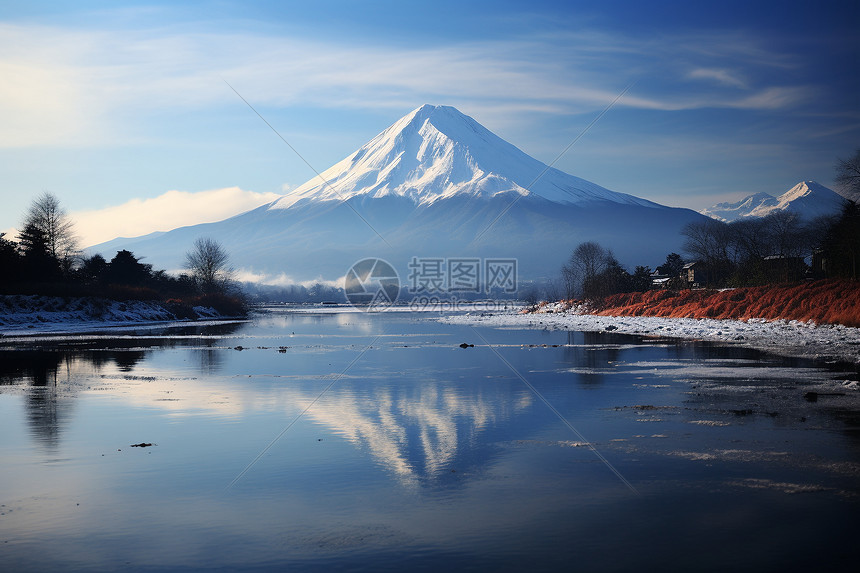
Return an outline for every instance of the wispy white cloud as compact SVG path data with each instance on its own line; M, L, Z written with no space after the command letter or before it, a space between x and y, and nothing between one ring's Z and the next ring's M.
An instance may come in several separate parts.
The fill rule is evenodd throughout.
M330 42L300 37L218 32L159 30L89 31L69 28L0 24L0 75L0 106L5 116L0 125L0 147L97 145L134 142L136 136L130 127L154 114L210 111L235 103L235 97L220 79L225 78L256 103L280 107L303 105L357 109L387 108L405 110L427 102L482 108L485 122L517 113L574 114L604 108L631 79L650 78L654 81L640 83L618 105L651 110L682 110L713 107L756 109L788 108L801 102L807 87L787 85L758 85L746 80L740 66L786 66L786 56L770 52L753 39L735 34L692 40L682 37L646 41L598 33L541 36L412 48ZM689 79L712 80L715 89L705 92L689 87ZM723 89L745 87L743 94Z
M787 71L799 68L802 64L795 55L774 49L758 35L739 31L712 31L691 35L682 32L661 44L659 49L674 59L690 62L702 62L708 67L722 67L726 66Z
M816 92L813 88L798 87L774 86L759 91L747 97L734 101L729 107L744 109L775 110L789 108L814 98Z
M145 199L133 199L122 204L95 210L74 212L70 214L83 245L90 246L119 237L134 237L157 231L166 231L183 226L218 221L270 202L281 196L275 193L259 193L232 187L220 189L192 192L172 190L153 198Z
M732 72L726 69L704 68L697 68L689 72L688 77L692 79L701 79L710 80L722 84L743 89L747 88L747 83L739 78Z

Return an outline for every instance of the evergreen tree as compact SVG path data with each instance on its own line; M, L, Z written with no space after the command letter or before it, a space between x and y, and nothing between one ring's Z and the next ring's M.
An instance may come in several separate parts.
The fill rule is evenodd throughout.
M138 258L131 252L127 250L120 250L110 262L106 274L106 283L111 284L141 286L147 285L151 276L151 265L140 263Z
M682 270L683 270L684 262L682 258L679 254L672 252L667 255L664 264L657 267L656 270L661 274L673 278L679 276Z
M650 267L640 265L635 267L634 272L631 276L630 281L631 290L634 292L645 292L651 288L651 271Z
M109 265L102 255L96 254L83 260L81 267L78 272L82 280L87 283L100 283L105 281Z
M28 223L20 233L18 237L21 251L23 256L23 266L22 279L33 282L48 282L56 280L60 273L60 267L58 262L49 252L49 242L45 232L38 226L33 223Z
M860 204L849 201L845 205L840 216L826 233L822 246L822 254L825 261L825 272L828 277L842 277L856 279L860 276L860 229Z
M22 258L15 243L4 238L5 234L0 232L0 283L5 285L15 283L21 281L22 265Z

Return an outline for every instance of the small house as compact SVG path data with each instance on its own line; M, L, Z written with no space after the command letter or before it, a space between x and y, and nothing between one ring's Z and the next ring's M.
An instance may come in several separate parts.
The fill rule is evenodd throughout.
M658 271L654 271L650 274L651 288L668 288L670 282L672 278L669 275L661 273Z
M707 283L708 276L705 264L699 261L695 261L686 264L683 266L680 278L687 284L692 287L700 287Z
M809 268L806 263L803 257L793 257L781 255L773 255L764 257L762 264L764 270L771 282L793 282L801 280L805 277Z

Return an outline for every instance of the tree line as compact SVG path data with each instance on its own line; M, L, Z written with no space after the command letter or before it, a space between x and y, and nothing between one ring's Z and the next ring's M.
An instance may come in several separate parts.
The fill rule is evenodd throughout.
M73 296L101 296L118 299L163 300L207 296L213 299L236 297L237 293L227 251L216 241L205 237L198 238L185 256L185 271L176 277L163 270L157 270L130 251L120 249L109 261L99 254L87 256L80 251L73 223L54 195L46 192L34 200L25 214L17 242L11 241L0 233L0 292L7 294L35 294Z
M684 253L690 263L696 262L695 281L682 274L685 269L685 260L677 253L668 254L664 263L656 267L656 275L664 279L662 286L675 287L706 286L711 288L753 286L800 281L809 278L860 278L860 203L860 149L851 159L838 161L836 181L851 199L846 199L839 215L804 221L795 213L779 211L762 218L746 218L729 223L710 219L690 223L682 229ZM612 251L590 240L577 246L562 267L559 282L548 287L547 300L583 298L594 299L618 293L644 291L654 287L654 273L649 266L636 266L631 273L619 263Z
M664 263L652 270L650 266L636 266L632 273L618 262L611 250L591 241L579 244L571 253L560 274L560 285L551 285L547 293L547 299L572 298L594 299L625 292L641 292L656 287L654 277L664 278L663 286L677 288L697 286L715 288L752 286L796 282L809 278L859 278L858 256L860 252L860 204L847 200L839 216L818 219L805 224L793 213L779 212L760 218L725 223L714 219L692 222L681 230L685 238L683 248L689 262L696 262L696 280L690 280L684 273L686 260L676 253L668 254Z

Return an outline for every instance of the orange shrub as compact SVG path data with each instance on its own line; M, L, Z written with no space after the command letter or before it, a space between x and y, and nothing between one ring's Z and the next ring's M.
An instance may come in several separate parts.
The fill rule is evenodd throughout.
M595 314L610 316L647 316L734 319L761 318L771 320L780 319L806 321L813 321L820 324L841 324L848 326L860 327L860 282L847 280L823 280L793 285L779 285L741 288L723 291L703 290L685 290L679 291L657 290L640 293L628 293L609 296L595 304Z

